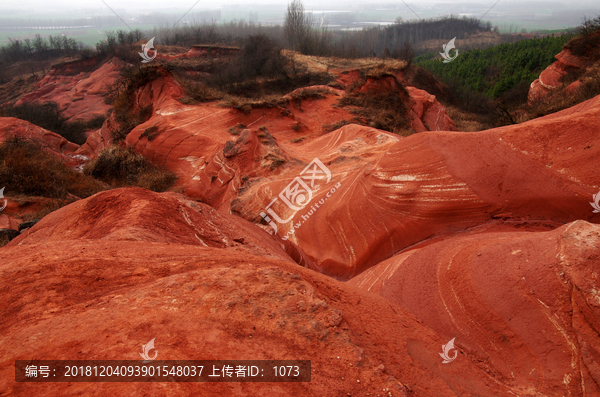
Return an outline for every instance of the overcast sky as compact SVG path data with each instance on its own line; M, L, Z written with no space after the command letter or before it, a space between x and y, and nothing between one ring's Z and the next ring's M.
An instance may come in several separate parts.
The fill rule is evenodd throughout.
M106 7L101 0L0 0L0 10L15 9L35 9L40 12L45 9L66 8L87 8ZM176 8L191 8L197 0L104 0L111 8L136 8L153 9ZM276 4L285 5L289 2L285 0L201 0L194 8L205 9L224 4ZM328 5L328 4L349 6L368 3L386 5L392 4L397 5L403 4L401 0L393 1L380 0L364 1L360 2L354 1L326 1L308 0L304 2L306 8ZM496 0L480 1L433 0L405 0L406 3L418 5L442 3L447 4L463 4L468 3L492 7ZM568 6L594 6L599 9L599 0L575 0L568 2ZM526 0L530 2L565 4L564 2L541 0ZM500 0L500 3L523 3L523 1Z
M496 0L370 0L363 1L348 0L303 0L306 11L341 11L362 12L366 15L374 15L373 11L377 8L380 16L374 21L393 21L397 16L407 20L415 20L419 18L428 18L450 14L477 17L488 16L483 18L502 28L513 23L519 26L538 28L565 28L579 25L583 16L594 17L600 14L600 0L573 0L568 2L548 0L499 0L496 5ZM157 12L170 15L175 19L188 15L193 20L193 13L222 7L224 12L221 22L249 18L248 12L257 11L261 22L282 24L288 0L201 0L196 4L196 0L0 0L0 19L43 20L75 19L99 15L110 16L114 13L123 18L133 18ZM368 4L369 12L363 9ZM185 13L193 6L190 14ZM532 22L533 20L546 22Z

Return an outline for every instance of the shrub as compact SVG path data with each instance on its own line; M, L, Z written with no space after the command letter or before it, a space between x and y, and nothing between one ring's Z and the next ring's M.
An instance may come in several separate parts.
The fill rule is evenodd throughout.
M323 125L323 130L327 132L331 132L336 130L344 126L352 123L353 121L344 120L342 120L335 123L327 124ZM355 119L354 122L360 123L360 119Z
M297 122L292 125L292 130L296 132L299 132L303 127L302 123L298 122Z
M15 117L21 119L58 134L70 141L77 144L83 144L86 140L85 131L101 127L105 119L105 116L97 116L88 121L77 120L73 121L68 121L60 112L56 103L52 102L47 102L42 104L32 103L24 103L20 105L6 107L0 110L0 115L4 117Z
M574 38L566 44L564 48L570 50L575 56L588 56L594 59L600 59L600 53L598 49L600 46L600 15L595 18L590 18L584 17L581 25L577 29L578 36Z
M21 138L14 137L5 141L0 147L0 179L8 192L36 196L40 196L58 199L65 199L69 193L79 197L87 197L101 190L101 185L91 177L81 174L65 165L62 160L52 153L43 149L41 144L34 141Z
M326 89L322 88L305 88L300 90L299 90L291 95L290 94L291 98L295 100L297 105L300 106L303 100L316 99L321 99L326 98L326 95L330 92Z
M217 100L221 99L225 96L218 88L210 87L205 84L201 82L196 83L185 80L181 78L178 78L178 81L184 90L186 96L182 98L179 101L185 104L195 104L204 102L208 102Z
M393 89L373 89L366 92L362 92L356 89L351 93L343 97L338 104L341 106L348 106L355 107L349 111L360 117L360 122L365 125L395 133L403 131L410 127L407 105L410 97L407 91L394 75L390 74L382 74L375 77L370 77L375 80L390 79L393 85Z
M144 130L144 132L140 135L140 139L145 137L150 141L154 140L161 132L157 126L153 126Z
M265 35L259 34L248 37L240 52L240 61L245 70L248 77L286 75L285 67L287 62L286 58L281 54L281 49L276 46L274 42Z
M101 151L97 158L86 163L84 170L84 174L88 175L107 183L113 187L117 187L136 186L158 192L162 192L170 189L177 180L177 175L156 166L143 156L134 152L132 148L125 148L115 145Z
M244 124L240 123L236 124L236 125L229 128L229 133L231 133L233 135L238 135L242 132L241 131L247 128Z
M402 60L406 62L406 70L410 67L415 57L415 53L410 42L405 42L401 48L394 49L393 54L390 55L394 58Z
M287 78L289 77L286 71L287 59L283 56L280 48L276 46L274 42L266 36L261 34L248 36L237 57L230 62L228 66L220 72L212 75L208 82L212 87L221 87L230 94L238 95L246 93L250 91L260 91L262 86L255 80L257 77L278 78ZM257 95L247 94L244 96L255 96Z
M131 130L140 124L146 121L150 118L152 111L152 105L142 106L136 108L134 97L137 90L152 81L167 74L167 69L160 66L149 66L137 68L126 68L121 71L121 75L117 78L113 84L107 85L105 89L106 101L109 103L115 103L113 107L118 127L113 133L113 141L118 142L124 140Z

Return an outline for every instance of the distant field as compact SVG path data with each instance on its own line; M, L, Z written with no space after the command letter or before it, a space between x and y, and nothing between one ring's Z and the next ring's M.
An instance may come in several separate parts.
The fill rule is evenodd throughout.
M105 32L119 30L128 30L127 26L110 26L99 29L62 29L50 30L46 29L36 30L19 30L15 31L5 30L0 30L0 46L7 44L10 38L22 39L33 38L36 34L40 34L43 38L49 35L61 35L63 34L78 41L80 41L89 46L95 46L97 42L102 41L105 37ZM130 27L135 29L148 30L153 28L153 25L134 25Z

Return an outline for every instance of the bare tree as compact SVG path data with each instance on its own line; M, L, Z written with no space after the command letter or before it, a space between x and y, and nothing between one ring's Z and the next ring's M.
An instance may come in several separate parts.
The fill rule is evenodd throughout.
M35 50L35 52L39 55L43 56L48 49L48 45L46 41L42 38L40 34L36 34L34 39L33 42L33 46Z
M406 69L410 67L415 56L415 53L413 49L411 44L409 42L405 42L403 46L401 48L394 50L394 52L393 57L399 59L403 60L407 62Z
M301 0L292 0L292 2L288 4L284 25L284 29L285 39L289 47L294 50L300 50L307 45L307 43L310 39L311 28L312 24L312 15L305 14L304 7Z
M600 30L600 16L593 19L585 16L583 18L582 24L578 27L577 32L582 35L587 39L588 36L594 32Z

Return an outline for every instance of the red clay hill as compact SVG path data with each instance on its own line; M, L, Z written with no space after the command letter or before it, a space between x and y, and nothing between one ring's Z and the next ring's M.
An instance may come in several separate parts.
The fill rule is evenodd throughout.
M488 375L462 354L453 366L442 365L437 352L445 341L407 311L382 298L297 265L278 246L275 240L255 225L231 215L218 214L209 208L169 193L158 194L139 189L120 189L102 193L60 209L0 250L1 291L5 301L0 328L5 342L0 345L0 393L8 395L134 394L271 395L382 395L403 396L510 395L508 386L487 380ZM161 359L209 360L214 359L311 359L311 383L252 384L214 383L135 384L131 383L68 383L30 384L14 382L14 360L35 358L70 359L138 359L141 346L153 338Z
M548 116L517 125L478 132L459 132L433 95L409 86L396 92L406 101L409 124L423 131L406 137L352 122L356 114L351 106L339 106L350 85L359 93L402 82L402 75L358 81L359 71L338 74L338 87L316 86L289 93L274 106L224 107L216 103L183 105L184 90L168 71L133 93L133 109L151 108L150 117L131 131L122 143L180 176L175 191L160 194L137 188L107 190L54 211L0 250L0 288L4 303L0 317L0 395L146 394L151 395L478 396L599 395L600 376L600 280L600 219L589 203L600 188L598 161L600 157L600 96ZM161 359L308 359L313 363L310 383L142 383L62 383L30 384L14 382L14 361L20 359L138 359L141 346L153 338ZM118 124L114 112L80 148L62 141L51 133L15 119L0 118L1 136L30 135L49 142L56 155L93 157L110 144ZM441 347L454 338L456 359L443 364Z
M598 335L600 322L600 226L582 221L576 221L550 231L532 231L519 230L523 225L497 225L470 231L463 235L436 241L426 246L409 250L380 263L348 282L375 293L408 310L448 340L455 337L458 345L469 353L472 361L506 383L522 389L520 395L536 392L545 395L600 396L600 342Z
M54 66L47 75L36 84L37 90L23 96L16 104L29 103L43 103L47 101L57 102L63 115L71 120L79 119L88 120L96 116L104 116L112 106L105 103L103 94L107 85L111 84L119 74L119 70L125 65L123 61L114 58L100 65L95 57L87 60L69 62Z

